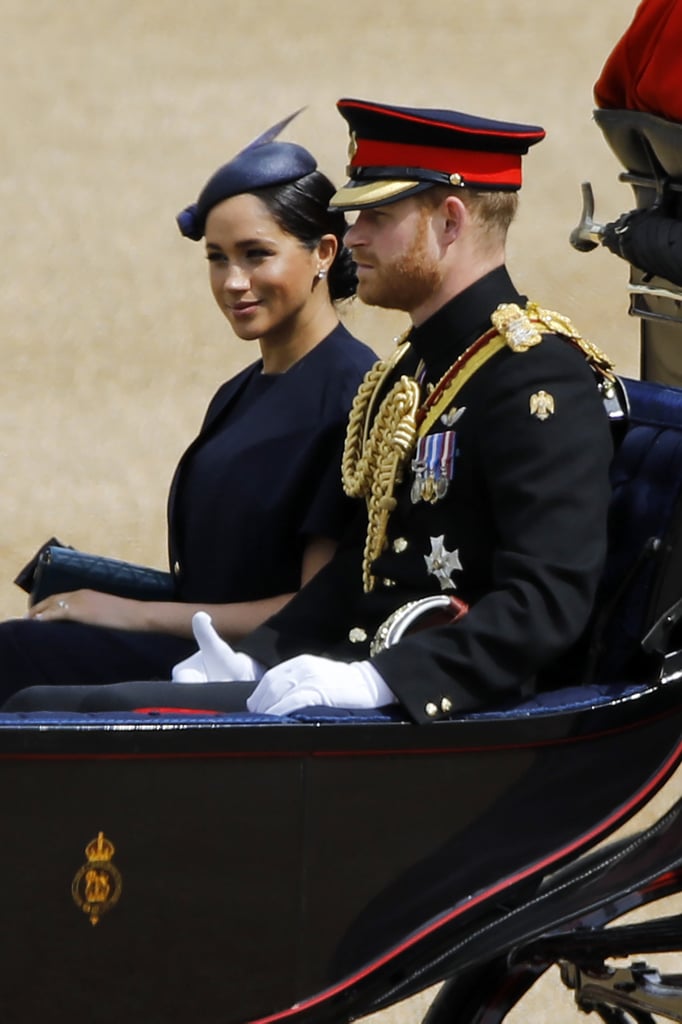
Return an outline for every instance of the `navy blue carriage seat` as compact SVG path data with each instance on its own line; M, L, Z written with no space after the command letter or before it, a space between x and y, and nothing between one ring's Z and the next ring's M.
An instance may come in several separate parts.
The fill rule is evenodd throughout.
M642 641L651 628L682 596L682 548L675 535L682 530L677 522L681 517L680 494L682 487L682 389L631 379L621 379L627 397L628 413L611 468L613 495L609 516L609 550L597 602L588 676L577 685L544 692L503 710L495 709L470 713L467 718L505 717L576 708L609 701L615 696L644 688L655 680L662 661L661 651L643 652ZM401 720L400 712L393 708L368 712L314 707L284 717L244 713L183 715L194 724L264 724L285 726L289 722L335 722L364 723ZM0 724L35 726L36 720L65 724L87 720L130 721L135 712L81 714L49 712L0 714Z
M659 666L661 651L644 652L642 643L655 624L682 595L682 564L680 550L680 493L682 489L682 390L650 382L623 380L628 406L624 436L615 454L611 469L613 494L609 514L608 554L596 604L591 673L593 682L612 684L649 679Z

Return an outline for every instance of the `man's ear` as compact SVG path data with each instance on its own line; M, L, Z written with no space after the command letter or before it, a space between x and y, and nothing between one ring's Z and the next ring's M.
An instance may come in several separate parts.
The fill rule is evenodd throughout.
M467 220L468 214L467 208L460 198L451 194L444 198L442 206L442 219L443 240L446 244L450 244L456 240L460 234L463 226Z

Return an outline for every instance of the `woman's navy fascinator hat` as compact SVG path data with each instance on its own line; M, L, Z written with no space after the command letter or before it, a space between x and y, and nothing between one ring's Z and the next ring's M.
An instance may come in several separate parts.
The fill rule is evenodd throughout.
M197 242L204 236L206 219L211 209L224 200L233 196L265 187L287 183L298 179L316 170L317 164L311 153L302 146L292 143L275 141L280 132L302 111L298 110L260 135L226 164L219 168L205 184L196 202L184 209L176 218L181 234Z

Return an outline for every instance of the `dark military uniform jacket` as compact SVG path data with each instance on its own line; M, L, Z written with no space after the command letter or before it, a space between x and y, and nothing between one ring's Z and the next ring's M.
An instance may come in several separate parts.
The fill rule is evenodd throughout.
M249 636L240 647L268 666L305 652L351 661L368 659L370 642L382 621L404 603L433 594L449 593L468 603L469 611L457 624L435 625L412 634L372 657L373 664L415 721L432 721L451 713L494 704L533 690L539 674L573 647L587 626L606 550L606 522L610 491L608 471L613 449L609 424L594 373L582 352L563 336L544 333L541 343L520 353L504 346L466 382L409 459L402 481L395 489L396 506L390 516L383 553L371 564L376 583L369 593L363 591L362 560L368 519L363 507L332 562L278 614ZM461 293L409 335L410 349L393 374L417 374L423 398L466 348L490 328L493 311L502 303L526 304L500 267ZM424 487L424 462L441 460L439 495Z

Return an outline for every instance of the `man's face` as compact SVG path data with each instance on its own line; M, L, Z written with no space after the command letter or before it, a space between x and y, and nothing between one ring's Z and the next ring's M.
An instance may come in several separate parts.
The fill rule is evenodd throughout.
M438 258L438 251L433 234L431 209L411 197L380 207L361 211L345 236L345 243L351 249L357 265L359 298L366 304L405 311L413 315L431 298L441 282L441 270Z

